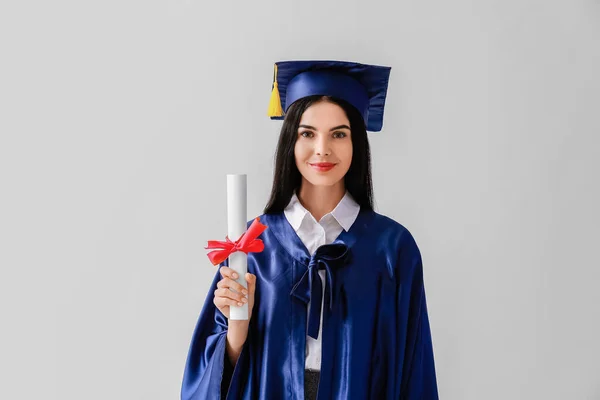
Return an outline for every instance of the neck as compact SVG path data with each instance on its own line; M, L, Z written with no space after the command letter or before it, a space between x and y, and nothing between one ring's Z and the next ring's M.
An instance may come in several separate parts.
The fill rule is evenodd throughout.
M333 210L342 199L346 191L343 179L331 186L317 186L313 185L303 178L301 186L297 194L300 202L311 214L318 222L325 215Z

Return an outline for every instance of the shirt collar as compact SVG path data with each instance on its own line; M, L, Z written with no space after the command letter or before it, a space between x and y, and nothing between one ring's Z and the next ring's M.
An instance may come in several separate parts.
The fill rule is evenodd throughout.
M303 220L308 212L302 205L299 201L295 191L288 205L285 209L284 212L288 220L295 231L298 231L300 227Z
M347 190L343 197L334 209L330 213L345 231L348 231L356 219L360 211L360 206L353 198ZM284 211L288 220L295 231L298 231L304 219L309 212L300 202L295 191L288 205Z
M347 190L345 195L331 213L345 231L348 231L356 219L360 211L360 206L353 198Z

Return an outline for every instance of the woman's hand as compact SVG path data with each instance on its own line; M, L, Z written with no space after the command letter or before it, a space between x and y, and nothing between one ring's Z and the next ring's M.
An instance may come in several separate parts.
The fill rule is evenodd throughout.
M247 272L245 278L247 282L248 290L235 281L237 274L233 269L224 266L219 269L223 278L217 283L217 288L214 293L214 304L229 320L230 316L230 306L241 306L246 303L248 304L248 321L244 321L249 323L252 313L254 302L254 298L256 282L256 276ZM233 288L236 292L232 291Z
M247 272L245 277L248 288L247 290L241 285L235 281L237 274L233 269L224 266L219 269L223 278L217 283L217 288L214 293L214 304L228 319L227 343L226 348L231 365L235 366L242 350L242 348L248 336L249 324L254 304L254 298L256 283L256 276ZM248 303L248 320L229 320L230 316L230 306L239 306ZM235 290L237 293L233 292L231 289Z

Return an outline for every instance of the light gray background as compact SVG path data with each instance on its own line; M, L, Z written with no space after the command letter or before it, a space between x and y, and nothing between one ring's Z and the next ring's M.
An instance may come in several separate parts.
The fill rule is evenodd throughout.
M274 61L290 59L341 59L393 66L383 132L370 134L377 211L398 220L413 233L422 252L441 399L600 399L599 210L600 2L596 0L546 1L401 1L205 2L185 0L39 1L5 1L0 7L0 246L1 284L0 399L177 399L191 335L215 270L202 249L207 240L223 238L226 232L225 173L248 173L248 218L261 214L270 190L274 151L281 123L266 118Z

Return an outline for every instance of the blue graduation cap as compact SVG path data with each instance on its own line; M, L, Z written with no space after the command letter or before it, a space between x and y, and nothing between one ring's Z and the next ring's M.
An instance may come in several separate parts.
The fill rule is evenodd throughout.
M376 132L381 130L383 123L383 114L389 78L391 67L371 65L342 61L284 61L275 63L274 79L271 98L267 115L273 119L283 119L285 113L292 103L302 98L313 95L325 95L345 100L356 108L363 117L368 131Z

